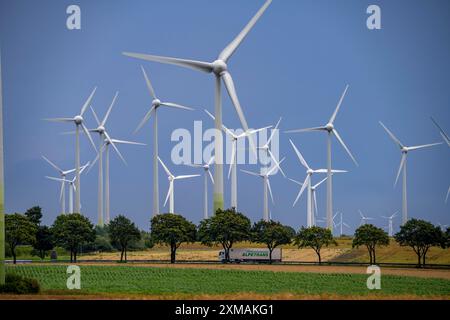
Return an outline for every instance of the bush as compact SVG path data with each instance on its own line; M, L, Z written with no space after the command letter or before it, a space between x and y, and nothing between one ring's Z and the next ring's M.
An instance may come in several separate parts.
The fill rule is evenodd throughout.
M0 285L0 293L24 294L36 294L40 292L40 286L37 280L23 277L19 275L13 274L6 274L5 285Z

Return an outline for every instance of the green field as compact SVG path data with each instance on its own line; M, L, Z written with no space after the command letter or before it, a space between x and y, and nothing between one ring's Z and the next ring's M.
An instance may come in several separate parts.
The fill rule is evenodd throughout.
M81 293L90 294L138 294L166 296L181 294L198 295L204 294L209 295L233 294L238 293L272 294L321 295L325 294L334 295L359 296L371 295L388 296L440 296L448 299L450 295L450 280L410 277L391 276L387 275L382 277L382 289L376 292L368 290L366 286L367 275L353 274L311 273L231 270L196 269L184 269L130 266L81 266ZM66 290L66 266L60 265L43 266L39 265L8 266L7 271L38 279L45 293L56 289L61 295L61 290Z

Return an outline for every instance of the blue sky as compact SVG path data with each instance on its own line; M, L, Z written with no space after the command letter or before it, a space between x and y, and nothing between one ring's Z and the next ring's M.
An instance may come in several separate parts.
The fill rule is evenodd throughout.
M149 73L160 98L196 107L195 113L164 110L160 113L160 156L168 160L174 143L170 141L170 133L177 128L193 129L194 120L204 120L204 127L212 124L201 109L213 110L213 81L211 76L171 66L139 61L122 56L122 50L213 61L263 4L263 0L121 1L48 1L0 0L0 40L3 76L6 197L6 212L21 212L34 205L43 206L45 223L51 224L59 211L58 184L43 178L56 173L40 157L43 153L63 168L72 168L74 164L74 137L58 134L73 128L69 126L44 122L42 118L75 115L94 86L99 86L92 105L100 115L104 114L116 90L121 92L108 124L109 131L114 137L148 143L146 147L120 146L129 166L124 166L115 154L111 153L111 196L112 215L125 214L146 230L152 209L152 122L136 135L131 134L151 103L139 66L142 62ZM351 171L334 179L334 209L344 212L344 218L353 228L359 224L358 208L374 218L377 225L387 225L380 217L401 209L401 185L394 189L393 184L400 159L400 152L378 124L381 119L405 144L414 145L441 141L439 134L429 119L433 115L449 133L450 79L450 3L446 1L321 1L275 0L228 64L250 127L260 127L273 124L282 116L281 131L326 124L346 84L351 85L335 124L361 166L355 167L342 148L333 141L333 167ZM450 224L449 208L444 199L450 180L449 148L444 145L410 154L408 165L409 215L435 222ZM282 134L280 138L280 154L287 157L284 167L287 175L302 181L305 174L288 142L291 137L312 167L324 167L326 158L325 134ZM297 228L306 222L306 200L303 196L295 208L291 205L298 191L297 186L278 174L271 181L276 203L271 208L272 218ZM202 218L202 180L182 182L176 185L176 211L197 223ZM255 221L262 217L262 181L239 172L239 209ZM97 167L82 179L82 211L95 223L97 203ZM66 9L71 3L81 6L82 30L70 31L66 28ZM382 30L368 31L366 8L371 4L378 4L382 11ZM224 93L224 123L231 127L239 127L239 122L228 98ZM82 139L82 161L92 160L95 156L86 139ZM325 192L325 188L318 190L319 214L325 215ZM164 172L160 170L161 203L168 187ZM175 174L193 174L196 170L170 165ZM225 202L229 204L229 180L225 184ZM94 120L89 113L86 124L93 128ZM239 167L255 171L259 167L247 165Z

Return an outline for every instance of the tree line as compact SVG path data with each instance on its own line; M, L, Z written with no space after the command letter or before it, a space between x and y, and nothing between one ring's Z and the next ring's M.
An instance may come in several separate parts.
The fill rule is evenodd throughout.
M87 217L76 213L58 216L51 227L41 225L42 212L40 207L34 207L21 214L17 213L6 215L5 219L6 235L6 242L15 264L16 260L16 249L18 245L31 244L36 255L43 259L57 246L61 247L70 252L70 262L76 262L81 247L93 251L117 249L120 253L120 262L127 261L127 252L136 247L137 241L145 244L139 248L149 248L156 244L167 245L170 249L170 262L175 263L177 249L184 243L200 242L207 246L219 245L224 249L226 261L230 261L230 251L234 244L245 241L264 244L269 251L269 259L271 264L273 250L279 246L292 244L300 248L312 248L316 254L320 265L322 261L321 252L322 248L338 244L329 229L316 226L308 228L302 227L296 232L293 228L274 221L258 221L252 225L249 218L233 209L218 210L215 215L207 219L202 220L198 226L180 215L168 213L158 215L151 219L151 229L149 233L139 230L135 224L123 215L119 215L103 228L95 228ZM402 246L411 247L417 256L417 266L425 266L428 250L432 247L450 248L450 227L444 232L438 227L424 220L410 219L393 238ZM370 264L376 264L376 256L377 248L388 245L391 239L384 230L371 224L365 224L356 229L352 243L353 247L366 247Z

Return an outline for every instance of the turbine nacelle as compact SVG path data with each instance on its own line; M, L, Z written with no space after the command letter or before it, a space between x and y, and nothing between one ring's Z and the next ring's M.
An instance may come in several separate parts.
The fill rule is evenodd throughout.
M213 71L217 76L221 76L223 72L227 71L228 68L226 63L222 60L218 59L220 60L217 60L212 63Z
M158 99L154 99L152 102L152 106L155 108L157 108L161 105L161 101Z
M334 125L332 123L328 123L325 127L325 128L328 132L332 132L334 129Z
M407 154L409 150L408 147L403 146L403 147L400 148L402 153L406 154L406 152Z
M314 170L310 169L308 169L306 173L308 174L306 175L310 175L314 174Z
M76 125L81 125L83 122L83 117L80 115L78 115L74 117L74 121Z
M103 134L106 130L104 126L99 126L96 130L99 134Z

